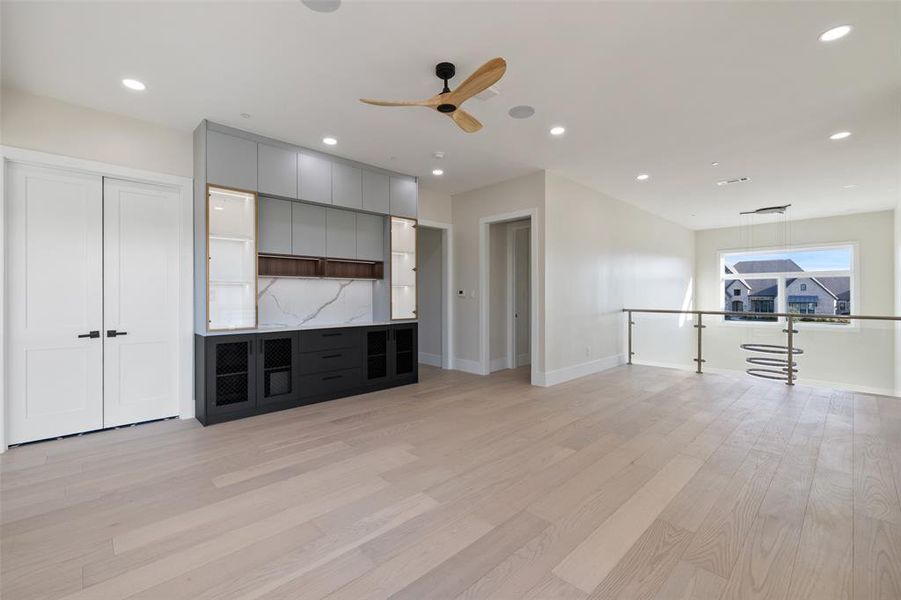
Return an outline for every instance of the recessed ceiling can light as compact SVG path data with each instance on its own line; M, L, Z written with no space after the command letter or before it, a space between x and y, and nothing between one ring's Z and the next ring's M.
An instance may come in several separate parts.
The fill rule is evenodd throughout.
M147 88L144 83L135 79L127 78L120 81L124 86L132 90L139 91L143 91Z
M717 161L715 161L711 163L711 166L716 167L720 165L721 164Z
M819 40L825 42L831 42L843 38L851 32L852 28L850 25L842 25L830 29L819 35Z
M248 119L252 116L248 113L241 113L240 116L245 119Z
M321 140L324 144L332 146L337 144L337 142L336 138L332 137L325 137Z
M830 135L829 138L831 140L840 140L845 139L851 136L851 132L847 131L840 131L842 132L837 132Z
M518 105L510 108L508 112L509 116L515 119L526 119L531 117L535 114L535 110L532 106L524 105Z
M444 171L441 169L434 169L432 172L432 174L436 176L440 176L444 174Z
M302 0L302 3L307 7L316 12L327 13L333 12L340 8L341 0Z
M849 184L841 186L845 189L850 189L857 188L858 186L858 184Z
M566 130L563 126L553 126L550 130L550 134L555 136L559 136L564 134Z
M643 173L641 174L640 174L635 178L639 181L644 181L650 178L648 174Z

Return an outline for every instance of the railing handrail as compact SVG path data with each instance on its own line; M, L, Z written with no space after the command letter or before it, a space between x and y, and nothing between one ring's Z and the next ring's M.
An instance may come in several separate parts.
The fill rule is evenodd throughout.
M829 320L842 319L901 321L901 316L855 315L824 315L793 313L774 313L722 311L694 310L666 309L650 309L624 308L621 312L633 313L674 314L705 315L733 316L746 318L751 317L789 317L802 320Z

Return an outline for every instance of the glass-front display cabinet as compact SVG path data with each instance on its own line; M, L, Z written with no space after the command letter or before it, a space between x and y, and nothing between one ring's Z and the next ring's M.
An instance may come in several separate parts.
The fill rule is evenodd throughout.
M417 319L417 220L398 217L391 217L391 316L392 320Z
M207 222L208 282L208 329L212 331L253 328L257 326L257 246L256 241L257 219L257 198L255 193L210 186L208 190Z

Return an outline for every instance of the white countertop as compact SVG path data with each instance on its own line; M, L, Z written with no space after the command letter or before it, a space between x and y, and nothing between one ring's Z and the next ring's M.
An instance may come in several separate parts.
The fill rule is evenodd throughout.
M355 327L364 327L394 325L410 323L417 323L417 320L403 320L401 321L365 321L345 323L305 325L281 326L263 326L251 329L216 330L197 334L202 336L225 335L252 334L273 333L289 331L315 330L322 329L333 329Z

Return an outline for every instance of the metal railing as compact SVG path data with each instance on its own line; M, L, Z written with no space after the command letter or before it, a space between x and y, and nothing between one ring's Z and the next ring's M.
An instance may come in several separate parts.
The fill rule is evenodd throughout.
M746 371L752 376L783 381L790 386L795 384L798 370L795 358L804 351L794 346L794 336L799 333L794 327L797 321L818 321L835 322L837 318L842 321L863 320L901 322L901 316L853 315L825 315L790 313L752 313L744 312L662 309L646 309L624 308L623 312L627 313L628 345L627 363L632 365L633 349L633 314L658 314L693 315L697 318L694 326L697 330L696 357L692 360L697 364L696 373L703 374L702 365L705 361L703 357L703 329L707 328L703 323L703 315L721 316L754 321L753 317L780 318L786 318L786 328L781 331L786 334L786 345L780 346L761 344L742 344L742 349L752 352L782 355L786 358L770 358L752 357L745 360L752 365L763 365L771 368L752 367Z

